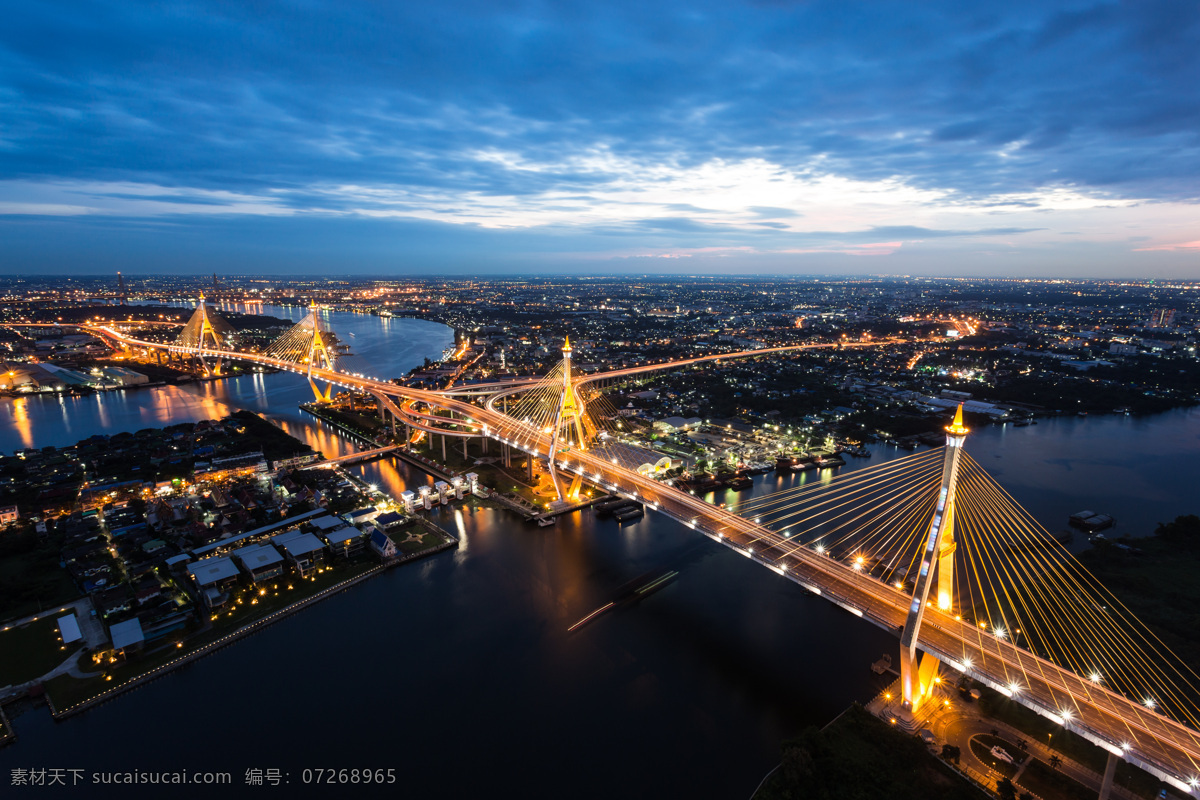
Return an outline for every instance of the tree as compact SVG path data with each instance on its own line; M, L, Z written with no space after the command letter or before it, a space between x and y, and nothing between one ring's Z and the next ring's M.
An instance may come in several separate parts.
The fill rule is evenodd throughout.
M961 752L959 747L947 743L942 746L941 756L943 760L959 763Z
M1018 800L1035 800L1034 795L1027 791L1021 793Z
M1057 755L1051 755L1050 760L1049 758L1050 766L1054 769L1058 769L1061 764L1061 758Z
M1175 517L1174 522L1158 524L1155 535L1180 546L1200 546L1200 516L1194 514Z
M997 785L997 794L1001 800L1017 800L1017 794L1016 787L1008 777L1001 779Z

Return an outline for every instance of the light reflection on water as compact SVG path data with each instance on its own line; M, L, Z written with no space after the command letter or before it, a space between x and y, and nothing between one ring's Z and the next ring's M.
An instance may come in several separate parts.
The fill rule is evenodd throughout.
M893 638L671 521L652 513L626 526L579 511L546 528L526 525L504 511L455 507L437 508L431 518L461 538L458 550L389 572L112 703L56 726L43 712L18 718L19 743L0 751L0 768L59 765L97 769L189 768L206 769L365 765L398 766L411 796L487 796L498 786L522 787L532 796L615 797L744 797L777 759L779 741L873 693L868 663L897 646ZM1020 429L985 428L971 433L966 449L1052 531L1082 507L1117 515L1122 533L1195 509L1189 485L1200 441L1200 412L1182 411L1150 418L1063 418ZM69 443L95 432L125 430L221 414L240 406L265 413L287 431L334 457L356 448L295 407L312 396L304 379L291 373L81 398L27 397L0 403L0 449ZM677 569L680 579L637 605L617 609L572 634L566 630L632 580ZM388 351L388 331L416 331L404 321L347 315L334 329L359 332L364 352ZM351 468L392 495L431 478L386 459ZM751 491L713 496L717 503L831 479L827 472L758 476ZM149 724L166 708L188 709L188 745ZM851 460L839 475L907 454L877 445L870 460ZM247 713L247 678L268 675L253 682L254 713ZM424 355L436 356L445 345L431 339Z

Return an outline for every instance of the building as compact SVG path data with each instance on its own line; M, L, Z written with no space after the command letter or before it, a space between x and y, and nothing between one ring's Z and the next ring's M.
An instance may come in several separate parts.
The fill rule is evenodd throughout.
M277 549L269 544L249 544L235 550L231 555L241 564L242 568L254 583L271 580L282 575L284 564L284 558Z
M75 613L72 613L58 619L59 634L63 645L69 645L82 639L82 636Z
M300 531L290 531L272 537L272 543L283 550L287 561L292 564L302 577L312 570L325 562L325 544L313 534Z
M123 656L127 656L140 650L145 641L144 634L139 620L135 618L110 626L110 634L113 650Z
M378 512L374 507L366 507L348 512L342 515L342 518L352 525L357 525L373 519Z
M322 516L310 520L309 524L315 529L314 531L318 536L322 536L326 533L346 526L346 522L339 517L331 516Z
M346 525L338 529L326 533L325 537L333 557L340 559L353 559L362 554L366 546L366 535L356 527Z
M237 583L240 572L234 561L230 557L220 556L193 562L187 565L187 571L194 581L206 606L213 609L228 601L228 591Z
M406 521L405 517L395 512L387 512L378 516L373 522L382 530L390 530L400 526Z
M53 374L58 380L62 384L73 386L92 386L95 382L92 376L62 367L52 364L44 363L39 365L45 370Z
M697 417L685 418L676 416L672 416L654 422L653 426L656 431L660 431L666 433L671 433L677 431L690 431L699 427L703 424L703 420Z
M391 558L397 556L397 549L394 543L381 529L375 527L370 536L369 545L372 551L383 558Z
M13 523L20 519L19 507L16 505L9 505L11 506L0 507L0 525L7 525Z
M66 384L59 376L37 364L13 363L6 363L0 374L0 390L17 391L60 391L66 388Z
M149 377L143 374L121 367L104 367L100 369L103 379L113 385L124 387L139 385L143 385L149 383Z

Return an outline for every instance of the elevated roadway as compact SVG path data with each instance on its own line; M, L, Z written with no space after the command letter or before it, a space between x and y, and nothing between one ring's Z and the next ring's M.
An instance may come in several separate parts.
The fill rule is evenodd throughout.
M1179 790L1196 794L1200 775L1200 733L1058 665L930 607L920 632L919 647L950 665L1172 784ZM586 450L558 453L557 468L580 474L590 483L645 503L857 616L898 635L913 598L889 585L679 489L647 477ZM314 377L326 382L408 402L421 401L459 414L454 424L475 427L474 435L485 435L545 459L550 451L552 437L494 409L494 397L481 407L439 391L413 389L365 377L306 367L260 354L207 350L134 340L106 325L89 329L119 343L207 357L235 358ZM725 359L743 358L807 349L878 346L895 340L791 346L698 357L593 374L580 379L581 383Z

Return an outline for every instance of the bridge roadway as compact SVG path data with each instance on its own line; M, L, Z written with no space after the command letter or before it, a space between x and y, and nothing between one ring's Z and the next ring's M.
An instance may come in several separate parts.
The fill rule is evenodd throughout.
M930 607L920 632L919 648L1096 743L1105 749L1159 776L1182 791L1197 794L1200 771L1200 733L1045 659ZM860 617L898 635L913 598L891 586L688 493L645 476L587 451L574 450L558 454L559 468L582 473L588 481L646 503ZM313 368L312 378L387 396L420 400L458 413L488 436L546 458L552 439L485 404L484 408L439 392L398 386L392 383ZM291 362L257 354L208 350L134 340L108 327L92 329L118 342L199 356L235 358L303 374L310 371ZM794 346L688 359L588 376L590 381L726 358L747 357L805 348Z

